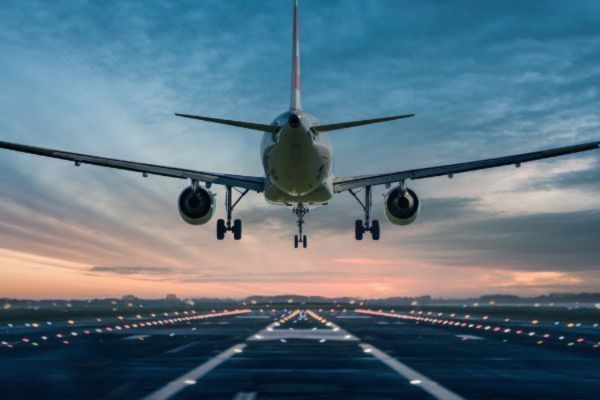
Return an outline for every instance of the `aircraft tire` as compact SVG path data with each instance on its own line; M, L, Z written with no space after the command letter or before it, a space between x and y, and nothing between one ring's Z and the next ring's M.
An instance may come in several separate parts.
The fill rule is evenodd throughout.
M307 248L307 237L305 234L303 237L302 243L303 241L303 248Z
M219 219L217 220L216 231L216 235L218 240L223 240L225 236L226 229L224 220L223 219Z
M379 220L373 220L371 230L372 239L376 241L380 239L380 225Z
M239 219L235 219L237 220L234 220L233 230L234 240L240 240L242 237L242 221Z
M355 239L359 241L363 239L364 229L363 224L361 220L356 220L355 223Z

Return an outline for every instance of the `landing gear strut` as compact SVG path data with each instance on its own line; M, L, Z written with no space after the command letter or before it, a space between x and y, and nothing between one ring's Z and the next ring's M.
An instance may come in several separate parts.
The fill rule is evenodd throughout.
M219 219L217 220L216 233L218 240L223 240L227 231L232 231L235 240L240 240L242 236L242 221L239 219L235 219L232 225L232 213L235 207L239 202L249 191L249 188L242 192L243 191L238 191L240 194L236 201L232 203L232 186L226 186L226 193L225 204L227 215L227 220Z
M359 198L355 192L351 189L349 189L350 194L354 197L364 210L365 215L364 222L361 220L355 220L355 240L362 240L365 232L370 232L373 240L380 240L380 225L379 220L374 219L371 223L370 214L372 206L372 189L370 185L365 188L365 193L364 204Z
M293 210L293 212L297 217L298 234L294 236L294 248L298 248L300 243L302 244L303 248L307 248L308 243L307 240L307 236L303 234L304 216L309 213L309 209L300 202Z

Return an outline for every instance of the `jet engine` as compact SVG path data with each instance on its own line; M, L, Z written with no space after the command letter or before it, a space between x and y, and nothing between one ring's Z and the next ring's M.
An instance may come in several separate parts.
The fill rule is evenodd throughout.
M215 201L214 194L208 190L200 187L199 186L195 192L191 186L183 190L179 197L178 204L178 209L183 220L189 224L195 225L199 225L207 223L215 213Z
M418 197L415 192L410 189L406 189L403 194L401 187L396 187L388 192L385 198L385 209L386 215L390 222L397 225L409 225L415 221L420 211L420 202Z

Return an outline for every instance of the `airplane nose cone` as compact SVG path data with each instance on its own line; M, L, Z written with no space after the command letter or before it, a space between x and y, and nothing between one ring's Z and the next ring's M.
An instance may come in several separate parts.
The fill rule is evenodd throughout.
M289 117L288 122L290 127L295 128L296 128L300 127L301 123L300 117L299 116L295 114L291 114Z

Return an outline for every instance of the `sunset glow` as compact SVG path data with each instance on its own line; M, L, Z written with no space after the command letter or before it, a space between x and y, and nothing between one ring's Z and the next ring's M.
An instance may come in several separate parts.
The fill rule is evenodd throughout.
M187 226L177 212L177 198L189 181L105 169L0 150L0 297L38 298L57 297L86 298L134 294L141 297L196 296L240 298L257 294L293 294L366 297L419 296L465 297L494 293L529 294L593 291L600 289L600 151L485 171L407 182L419 195L424 209L414 225L402 227L387 222L383 210L384 188L374 189L374 216L382 223L381 241L354 241L353 223L362 216L361 207L346 193L338 194L328 205L314 208L306 218L311 247L303 251L293 249L295 218L288 207L268 205L261 194L249 193L234 211L244 222L243 240L215 240L215 220L224 216L224 191L215 185L218 212L206 226ZM191 10L176 3L157 5L107 3L100 14L94 5L10 3L0 17L0 51L11 56L0 59L0 140L184 168L261 176L260 133L173 117L175 111L267 123L288 107L291 27L278 17L288 15L289 3L273 0L258 8L252 2L237 2L233 14L229 2L205 2ZM325 123L415 112L417 117L333 134L336 175L350 176L452 163L596 140L600 137L597 79L591 72L599 62L588 50L597 48L597 38L584 34L589 27L575 18L550 16L533 29L530 15L519 16L500 3L458 24L444 7L417 6L420 18L412 18L396 2L365 2L349 8L342 2L307 2L301 18L303 106ZM472 21L492 29L473 34Z

